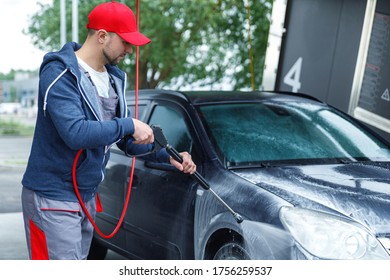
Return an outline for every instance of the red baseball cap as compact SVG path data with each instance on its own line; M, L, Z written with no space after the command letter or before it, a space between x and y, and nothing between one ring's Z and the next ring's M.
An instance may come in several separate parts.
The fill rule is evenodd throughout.
M90 13L88 17L88 22L86 26L88 28L97 30L102 29L106 30L108 32L113 32L120 36L124 40L131 44L136 46L140 46L145 45L151 42L151 40L141 33L138 30L134 14L130 8L124 4L113 1L111 2L103 3L96 6Z

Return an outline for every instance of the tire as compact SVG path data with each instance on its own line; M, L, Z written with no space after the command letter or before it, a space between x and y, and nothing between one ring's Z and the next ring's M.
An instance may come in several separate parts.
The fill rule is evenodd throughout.
M103 245L100 243L94 238L93 237L89 253L87 259L90 260L103 260L106 258L107 254L108 248Z
M242 245L235 242L230 242L225 244L215 253L214 260L250 260L250 257L247 251Z

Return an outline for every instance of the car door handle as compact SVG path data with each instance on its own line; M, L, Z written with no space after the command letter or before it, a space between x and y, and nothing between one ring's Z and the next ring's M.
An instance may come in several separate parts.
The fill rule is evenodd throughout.
M138 189L136 188L140 185L139 184L138 176L133 175L135 176L133 176L132 187L131 185L132 189ZM131 177L127 176L126 179L125 187L127 188L128 184L129 184L130 178Z

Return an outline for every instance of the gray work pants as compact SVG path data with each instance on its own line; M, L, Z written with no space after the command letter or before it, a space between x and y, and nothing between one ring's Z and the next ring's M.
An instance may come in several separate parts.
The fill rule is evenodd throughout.
M40 196L23 186L22 195L22 199L23 215L28 249L30 259L51 259L56 260L85 259L87 258L93 234L93 227L78 202L72 202L52 200ZM96 200L92 199L84 204L94 219L96 212Z

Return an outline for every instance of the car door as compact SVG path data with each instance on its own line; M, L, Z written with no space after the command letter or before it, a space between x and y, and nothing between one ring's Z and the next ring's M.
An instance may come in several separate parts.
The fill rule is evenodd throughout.
M179 172L169 164L146 161L140 158L137 159L135 176L137 185L133 187L130 203L125 221L127 250L137 257L144 259L179 259L193 258L193 228L194 208L196 191L195 183L189 175ZM188 116L182 108L173 104L161 102L154 106L148 122L151 125L160 125L169 143L179 151L197 152L193 144L193 138L190 133L191 129L188 125Z

